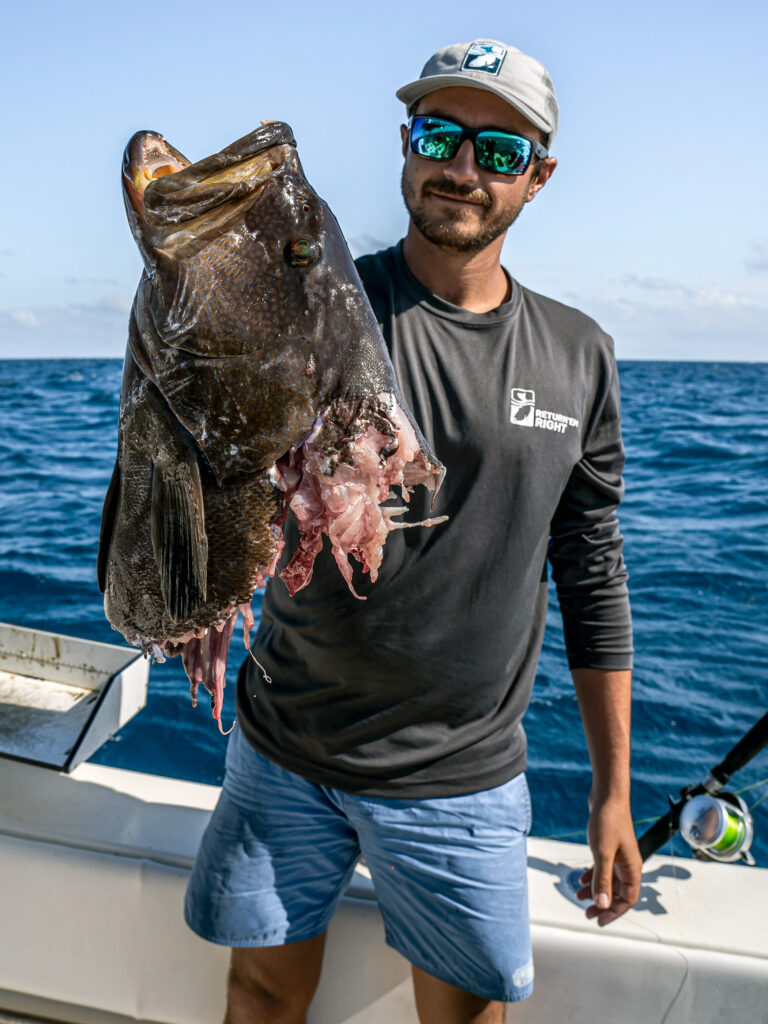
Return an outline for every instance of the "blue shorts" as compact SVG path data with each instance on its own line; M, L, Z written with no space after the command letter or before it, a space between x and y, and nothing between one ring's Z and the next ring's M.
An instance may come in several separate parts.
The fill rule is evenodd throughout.
M363 797L316 784L286 770L255 752L236 727L229 742L222 794L204 835L186 894L185 917L190 927L205 940L234 947L276 946L317 936L327 928L362 852L371 873L389 944L420 969L454 986L491 1000L518 1001L532 993L533 975L527 901L526 838L531 822L530 798L524 774L491 790L446 798L411 800Z

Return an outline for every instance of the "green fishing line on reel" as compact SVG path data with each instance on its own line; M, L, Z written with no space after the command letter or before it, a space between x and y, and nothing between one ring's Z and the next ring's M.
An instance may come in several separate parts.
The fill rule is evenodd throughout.
M680 813L679 824L680 835L693 850L698 858L723 862L733 862L739 860L751 865L755 863L750 851L754 836L753 819L744 801L737 794L720 792L717 796L707 793L696 795L686 802Z

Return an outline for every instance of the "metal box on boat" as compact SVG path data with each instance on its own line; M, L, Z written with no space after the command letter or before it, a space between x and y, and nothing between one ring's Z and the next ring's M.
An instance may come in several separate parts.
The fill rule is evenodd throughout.
M0 623L0 756L68 772L87 759L129 720L145 706L148 686L149 662L134 649L4 623Z

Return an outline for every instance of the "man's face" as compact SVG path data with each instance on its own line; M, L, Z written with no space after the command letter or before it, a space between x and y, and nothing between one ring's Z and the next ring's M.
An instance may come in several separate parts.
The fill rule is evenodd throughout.
M405 160L401 185L403 197L414 224L427 239L442 249L455 252L471 252L483 249L506 231L554 170L556 160L550 159L543 161L538 177L534 179L535 159L524 174L506 176L482 169L475 161L472 141L465 138L453 160L440 162L423 158L410 151L406 126L401 127ZM521 114L499 97L485 90L463 87L451 87L434 91L420 100L413 114L439 116L470 128L494 128L513 131L543 143L543 134Z

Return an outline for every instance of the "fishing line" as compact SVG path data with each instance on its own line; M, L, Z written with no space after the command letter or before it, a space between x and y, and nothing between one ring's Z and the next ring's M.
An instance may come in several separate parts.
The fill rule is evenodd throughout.
M540 838L550 840L556 840L586 835L586 827L579 830L572 832L548 835L537 837ZM637 826L652 822L657 820L655 816L653 817L633 820L632 824Z
M736 794L740 794L744 792L748 791L762 785L768 784L768 778L763 779L743 787L737 790L732 791Z
M752 836L752 821L746 822L750 812L768 798L768 789L750 808L739 798L740 794L768 784L768 778L762 779L718 798L731 775L742 768L768 745L768 713L766 713L728 753L722 762L713 768L705 780L697 785L683 788L679 802L669 798L670 810L659 818L633 819L634 826L652 823L650 828L638 838L641 855L644 861L678 833L681 812L692 799L706 811L698 797L705 796L711 797L709 811L714 807L713 801L722 805L726 809L722 812L730 821L732 829L743 829L741 820L745 815L746 833L749 837L744 843L744 860L754 863L747 855ZM547 835L540 838L553 840L575 838L586 835L586 828L577 831ZM711 859L724 859L722 854L714 854L710 851ZM686 835L686 842L691 845L691 837ZM729 799L731 806L726 808Z
M586 836L586 827L577 831L539 836L533 837L548 840L556 840ZM733 792L737 794L768 784L768 777L755 783L751 784ZM640 819L633 819L632 825L639 826L657 821L657 816L652 816ZM768 788L765 793L753 804L749 808L750 811L756 807L768 798Z
M750 811L761 804L768 796L768 789L754 804L752 804L749 808Z
M271 677L269 676L264 668L255 656L251 648L249 648L248 652L255 663L261 671L265 682L269 684L273 683Z

